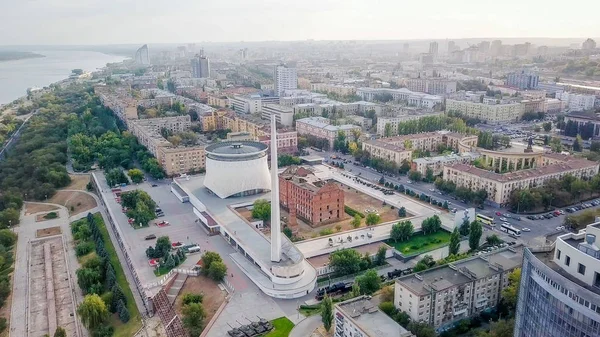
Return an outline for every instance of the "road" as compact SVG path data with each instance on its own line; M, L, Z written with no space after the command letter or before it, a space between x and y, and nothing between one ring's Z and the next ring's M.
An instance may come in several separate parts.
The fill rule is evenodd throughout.
M549 234L557 232L556 228L562 225L566 215L563 215L549 219L539 220L530 220L521 215L521 221L514 219L516 214L504 208L493 208L488 206L483 210L476 209L478 213L496 218L499 224L497 212L511 216L508 222L518 229L529 228L528 232L522 231L519 241L525 244L531 244L536 240ZM436 189L434 183L414 182L408 183L409 179L405 176L394 176L384 175L385 181L404 185L404 187L430 196L439 201L447 201L451 209L455 207L458 211L475 206L465 204L459 200L455 200L451 195L441 195ZM360 166L354 164L354 158L350 155L344 155L338 152L329 151L317 152L309 150L312 155L323 156L330 164L332 160L331 156L335 155L339 158L349 160L344 165L345 170L362 178L374 182L378 182L382 174L371 168ZM498 235L504 234L496 228L488 227L488 230L498 232ZM583 210L570 214L580 214ZM341 159L334 159L338 163Z
M2 160L3 159L5 155L5 151L17 140L23 128L27 123L31 117L37 113L37 109L35 112L26 117L26 118L17 130L12 134L10 138L2 148L0 151L0 160Z

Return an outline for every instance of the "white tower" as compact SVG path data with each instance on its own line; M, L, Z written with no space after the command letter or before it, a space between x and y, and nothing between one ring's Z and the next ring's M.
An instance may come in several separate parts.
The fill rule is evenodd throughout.
M278 169L277 141L276 132L276 117L274 113L271 117L271 140L270 144L271 150L271 186L272 184L271 193L271 262L279 262L281 259L281 239L280 206L279 192Z

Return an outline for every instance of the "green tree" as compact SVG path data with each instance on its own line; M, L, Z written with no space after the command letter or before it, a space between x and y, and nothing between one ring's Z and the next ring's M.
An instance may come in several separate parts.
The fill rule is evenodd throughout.
M402 218L407 216L406 212L406 208L403 206L399 208L398 212L398 216Z
M342 249L331 253L329 259L330 263L329 264L336 274L341 276L346 275L353 274L360 271L360 266L361 256L356 250L352 249Z
M362 219L361 218L359 214L355 214L352 221L351 222L352 227L355 228L359 228L361 224Z
M460 234L458 228L459 227L455 227L452 233L450 238L449 249L449 254L451 255L455 255L459 253L460 245Z
M550 145L552 152L558 153L562 152L562 144L561 139L557 137L553 137L550 141Z
M380 246L377 252L374 263L376 264L374 265L381 265L385 264L387 249L385 245L381 245L383 246Z
M496 322L492 322L490 328L490 332L482 331L478 331L475 336L478 337L512 337L514 330L514 318L509 320L499 320Z
M390 234L390 238L396 242L399 241L404 241L410 239L413 233L414 229L413 225L412 225L411 221L407 220L405 221L399 222L393 225Z
M379 309L387 315L391 317L395 314L397 310L394 305L393 302L389 301L382 301L379 305Z
M7 228L19 224L19 220L20 214L19 210L12 208L8 208L1 211L0 212L0 228Z
M426 174L423 180L427 182L433 182L435 180L434 177L434 173L432 169L428 167L426 170Z
M333 313L333 303L331 299L328 294L325 294L325 295L321 303L321 315L323 324L326 331L330 331L333 321L334 318Z
M392 135L392 125L390 123L386 123L385 125L384 132L384 137L391 137Z
M469 246L471 250L475 250L479 247L479 243L483 232L481 223L477 221L473 221L470 226L469 231Z
M133 183L139 183L143 181L144 177L144 175L142 171L138 169L132 169L128 171L128 174Z
M409 174L409 179L415 182L421 181L422 179L422 174L420 172L416 171L410 171Z
M208 276L210 272L210 268L213 262L222 262L222 258L221 257L218 253L214 252L207 251L201 258L202 262L202 270L205 275Z
M210 265L208 272L210 278L217 282L219 282L223 280L227 273L227 268L225 264L221 261L213 261Z
M122 300L119 300L117 307L117 311L119 318L122 321L120 322L126 323L129 321L130 317L129 311L128 310L126 306Z
M425 270L430 268L434 266L435 265L435 261L431 255L425 255L415 266L413 269L413 272L417 272Z
M417 337L436 337L437 334L434 328L428 325L427 323L423 322L417 322L413 321L408 324L408 330L409 330Z
M543 124L543 128L545 132L549 132L552 128L552 122L546 122L544 123Z
M575 141L573 143L573 151L577 152L581 152L583 149L583 141L580 135L578 134L576 137Z
M381 279L377 273L374 269L370 269L360 276L356 278L356 281L359 285L362 293L370 295L377 291L381 288Z
M269 220L271 216L271 207L270 202L264 199L258 199L253 203L252 216L253 218L258 219L265 221Z
M168 252L172 249L172 244L169 237L167 236L162 236L157 239L155 246L155 257L162 257Z
M96 294L92 294L90 295L86 295L82 303L78 306L77 312L81 318L83 323L87 328L92 330L98 327L107 319L108 315L108 311L105 304L100 297Z
M502 290L502 297L509 308L510 312L514 312L517 303L520 284L521 274L521 268L516 268L510 273L508 278L509 280L509 285Z
M53 336L54 337L67 337L67 335L65 329L61 327L57 327Z
M285 227L282 231L287 237L291 239L293 235L293 233L290 227Z
M366 222L367 226L372 226L378 224L381 220L379 214L373 213L369 213L366 217Z
M491 245L497 245L502 243L502 240L495 234L491 235L486 237L486 242Z
M200 336L204 327L204 320L206 316L203 306L199 303L190 303L192 304L185 305L182 310L182 321L184 326L189 332L190 336Z
M0 230L0 245L4 246L5 247L10 247L15 243L17 238L17 234L8 229L4 229Z

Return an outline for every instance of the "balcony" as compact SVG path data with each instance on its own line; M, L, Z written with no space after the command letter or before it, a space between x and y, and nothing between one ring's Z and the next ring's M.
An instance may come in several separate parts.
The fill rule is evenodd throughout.
M461 306L453 309L453 315L456 316L462 315L467 313L468 312L468 308L465 304L465 306Z

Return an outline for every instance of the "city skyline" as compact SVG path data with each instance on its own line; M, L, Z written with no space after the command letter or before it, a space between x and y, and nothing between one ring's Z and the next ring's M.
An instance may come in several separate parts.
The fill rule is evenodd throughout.
M49 3L36 3L12 1L0 4L0 28L5 31L10 30L12 34L0 37L0 45L20 45L43 44L53 45L94 44L162 43L199 40L221 42L246 41L350 40L442 39L520 37L585 38L597 34L594 15L600 8L600 3L585 3L586 11L581 11L579 6L570 6L557 11L546 9L547 4L540 0L523 3L512 0L500 7L482 5L475 7L473 2L451 3L436 0L427 7L437 9L416 15L403 15L424 10L419 5L382 1L375 9L369 4L356 1L342 3L336 0L318 1L313 0L281 6L273 1L246 3L233 0L218 2L214 1L195 3L189 0L181 0L177 6L167 6L155 0L145 2L143 9L134 1L105 1L90 0L80 1L62 0Z

